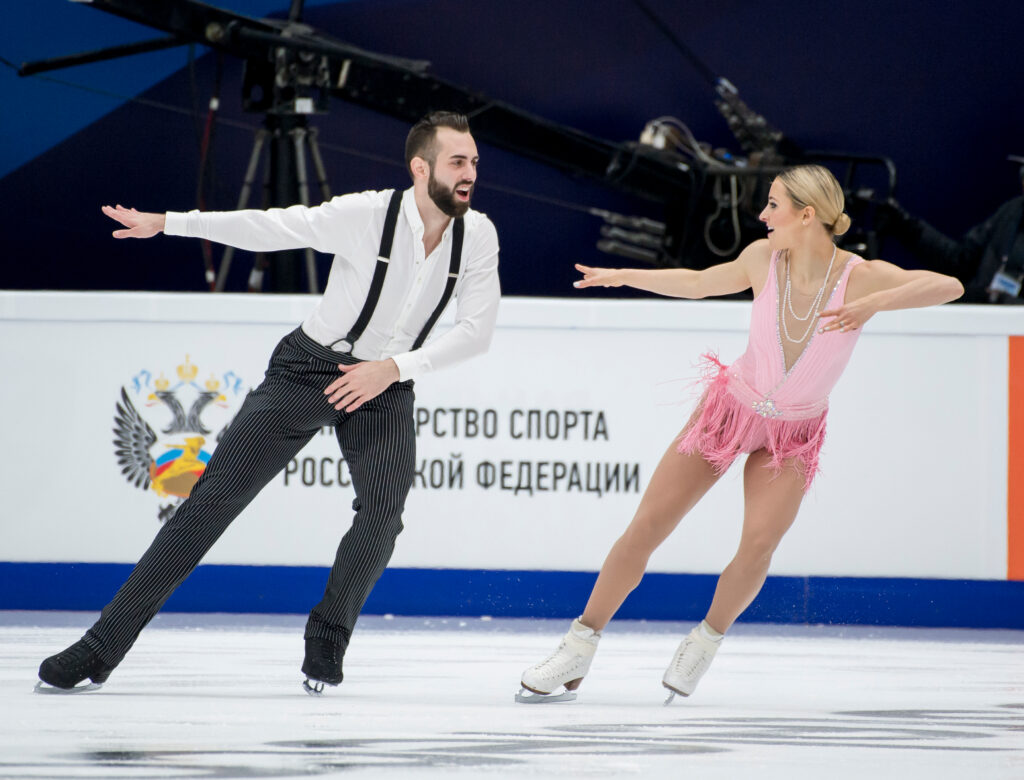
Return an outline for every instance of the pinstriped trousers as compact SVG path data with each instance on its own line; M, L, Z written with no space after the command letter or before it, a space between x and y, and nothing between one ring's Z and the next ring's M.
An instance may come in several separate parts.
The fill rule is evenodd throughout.
M354 364L359 360L327 349L307 336L300 328L283 338L272 355L263 382L247 396L188 497L164 526L84 639L106 664L115 665L127 654L139 634L237 516L324 426L334 426L341 451L348 464L356 496L352 526L341 540L322 600L312 609L304 637L346 642L368 595L388 563L402 527L401 517L414 474L415 445L413 381L397 382L352 413L335 410L322 391L339 375L337 363Z

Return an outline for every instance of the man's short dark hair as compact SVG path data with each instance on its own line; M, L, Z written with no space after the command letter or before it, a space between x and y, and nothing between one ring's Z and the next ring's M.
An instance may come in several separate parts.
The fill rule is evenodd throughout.
M405 148L405 157L407 168L411 172L410 165L413 157L419 157L427 161L432 165L436 159L436 136L438 127L446 127L456 131L466 133L470 132L468 119L465 115L453 112L443 111L434 111L424 117L413 126L407 137Z

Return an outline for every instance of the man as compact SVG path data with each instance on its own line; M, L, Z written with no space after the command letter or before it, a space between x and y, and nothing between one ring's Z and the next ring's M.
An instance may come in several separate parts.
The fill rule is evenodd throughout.
M889 201L881 211L884 226L879 229L894 236L919 257L926 269L958 277L966 289L962 301L978 303L1024 304L1024 195L1019 195L1007 201L983 222L973 227L958 241L947 236L923 220L912 217L896 201ZM1021 185L1024 186L1024 157L1009 156L1008 160L1021 166L1018 173Z
M160 233L198 237L258 252L308 247L335 254L324 297L303 325L281 340L271 357L264 381L249 394L189 497L166 524L94 626L75 645L41 663L39 679L57 689L70 689L89 678L95 686L103 683L176 587L187 577L236 516L323 426L333 426L356 493L353 524L340 543L323 598L312 610L305 629L304 687L313 694L342 681L342 659L361 607L391 557L414 472L413 378L487 351L493 333L499 298L497 234L488 217L469 209L476 178L478 152L464 115L435 111L413 126L406 141L406 161L414 185L403 193L367 192L336 197L320 206L213 213L145 213L121 207L103 207L103 212L125 226L112 234L118 238L147 238ZM455 326L425 346L423 341L453 292L457 300Z

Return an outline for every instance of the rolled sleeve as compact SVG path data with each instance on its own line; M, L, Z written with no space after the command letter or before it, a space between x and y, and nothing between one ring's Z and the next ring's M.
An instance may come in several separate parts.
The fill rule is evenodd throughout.
M165 219L164 234L171 236L180 236L185 237L189 235L187 231L188 214L180 212L166 212Z

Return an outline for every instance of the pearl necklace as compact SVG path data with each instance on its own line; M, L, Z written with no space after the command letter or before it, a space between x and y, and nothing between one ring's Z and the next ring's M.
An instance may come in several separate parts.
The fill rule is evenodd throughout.
M790 262L787 254L786 263L786 281L783 299L784 310L780 311L783 332L787 340L791 343L802 343L808 338L816 322L835 260L837 252L837 247L835 245L830 262L821 286L812 302L807 314L801 317L793 309L791 297L791 289ZM790 336L786 320L786 308L795 320L802 322L811 320L804 333L798 340Z

